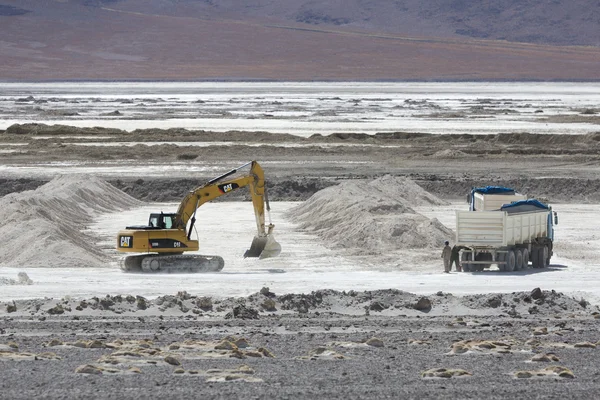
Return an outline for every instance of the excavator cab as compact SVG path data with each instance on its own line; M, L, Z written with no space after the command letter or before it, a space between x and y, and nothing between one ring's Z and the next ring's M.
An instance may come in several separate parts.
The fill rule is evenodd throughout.
M174 221L176 217L176 214L168 213L170 214L166 214L162 213L154 213L150 214L149 221L148 225L153 228L166 229L172 229L174 226Z

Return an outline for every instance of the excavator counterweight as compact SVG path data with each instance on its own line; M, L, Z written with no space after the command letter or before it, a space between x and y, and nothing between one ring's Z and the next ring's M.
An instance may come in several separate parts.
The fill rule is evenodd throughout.
M222 257L214 255L184 254L186 252L198 251L199 245L198 240L192 240L191 236L196 220L196 211L202 205L217 198L230 193L239 188L248 186L253 204L257 228L257 232L249 249L245 252L244 257L257 257L261 259L278 256L282 248L273 235L274 225L269 221L269 225L265 225L265 213L270 211L263 171L261 167L256 161L252 161L217 177L188 193L181 202L176 213L151 213L147 225L129 226L117 234L117 251L128 253L139 253L125 258L121 261L121 269L128 272L219 272L225 265ZM249 172L234 175L249 165Z

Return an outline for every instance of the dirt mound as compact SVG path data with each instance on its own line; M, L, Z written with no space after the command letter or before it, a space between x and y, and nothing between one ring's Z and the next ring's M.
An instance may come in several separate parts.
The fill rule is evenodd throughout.
M3 245L3 250L0 254L0 266L11 267L101 267L107 261L107 257L96 245L97 239L81 231L91 222L94 216L100 213L117 211L140 204L140 202L103 181L92 176L61 176L35 190L11 194L0 199L0 241Z
M27 134L42 135L81 135L83 134L88 135L127 134L127 132L122 130L110 128L97 127L87 128L83 128L65 125L50 125L35 123L27 123L25 124L14 124L8 127L5 132L6 134L29 135Z
M436 219L429 219L413 210L410 206L432 205L441 205L447 203L425 191L409 179L389 176L385 176L372 181L354 180L321 190L301 205L291 210L289 217L300 225L302 229L313 231L335 247L347 248L352 251L359 249L361 254L376 254L399 249L435 247L439 246L453 234Z
M446 150L442 150L438 151L431 156L434 158L443 158L441 159L450 158L460 158L465 157L468 155L462 151L453 149L444 149Z

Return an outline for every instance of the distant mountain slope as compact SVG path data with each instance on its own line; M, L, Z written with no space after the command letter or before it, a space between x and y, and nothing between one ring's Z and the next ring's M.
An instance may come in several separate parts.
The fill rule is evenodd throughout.
M290 23L299 23L325 27L341 27L419 36L479 38L543 44L600 46L600 3L596 0L431 0L334 0L326 1L304 0L189 0L185 1L169 0L80 0L81 4L113 7L125 10L170 15L218 18L226 17L241 20L264 18Z
M550 0L498 1L435 0L424 2L413 0L136 0L0 0L0 79L168 79L377 80L532 80L600 80L600 3L596 0L554 1Z

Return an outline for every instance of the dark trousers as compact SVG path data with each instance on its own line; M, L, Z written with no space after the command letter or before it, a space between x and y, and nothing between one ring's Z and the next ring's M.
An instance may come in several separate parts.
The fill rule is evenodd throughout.
M455 269L460 272L461 271L461 267L458 258L454 259L451 259L450 264L450 270L452 270L452 265L455 264Z

